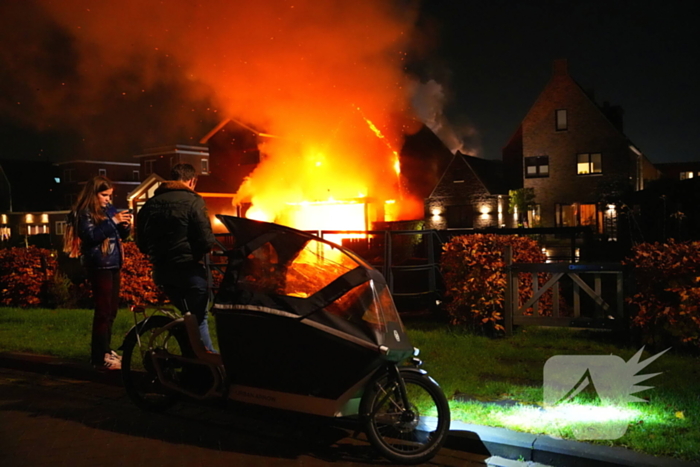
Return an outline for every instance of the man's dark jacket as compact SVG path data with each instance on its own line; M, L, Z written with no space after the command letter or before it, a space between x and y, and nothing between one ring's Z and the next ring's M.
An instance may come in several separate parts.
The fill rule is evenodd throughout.
M140 251L148 256L155 269L177 268L200 262L213 246L215 241L203 198L180 181L166 181L155 191L154 195L138 212L136 222L136 242Z

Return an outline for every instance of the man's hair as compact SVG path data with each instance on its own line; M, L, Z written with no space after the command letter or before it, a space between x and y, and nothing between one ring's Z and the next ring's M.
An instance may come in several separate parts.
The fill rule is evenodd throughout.
M170 175L171 180L177 181L181 181L185 182L190 180L196 177L196 172L194 168L191 164L185 163L181 163L172 167Z

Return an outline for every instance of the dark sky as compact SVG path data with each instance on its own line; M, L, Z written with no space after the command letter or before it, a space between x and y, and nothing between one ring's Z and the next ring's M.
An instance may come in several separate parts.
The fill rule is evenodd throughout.
M553 59L564 58L568 60L570 74L585 90L593 90L597 104L607 101L624 109L624 129L627 136L654 162L670 162L700 160L696 147L700 114L700 94L697 83L700 8L698 2L676 1L653 2L646 0L496 0L462 1L432 0L423 3L423 24L438 32L441 41L425 69L443 85L449 98L445 113L455 126L472 125L477 134L471 138L472 145L481 144L483 158L500 158L501 150L549 80Z
M501 158L501 150L550 78L553 59L568 58L570 74L585 89L594 91L597 102L623 106L626 135L654 162L700 160L695 148L700 109L697 86L699 6L691 1L602 0L426 0L421 4L415 43L421 53L412 54L408 69L444 94L444 116L464 143L465 151L491 159ZM62 5L59 0L0 1L0 157L56 160L70 158L128 158L149 145L194 143L219 121L214 90L183 77L178 57L157 58L155 54L139 57L149 65L140 67L138 59L131 61L132 67L107 71L96 81L87 81L84 67L89 63L93 74L103 66L89 62L89 51L51 14L49 5Z

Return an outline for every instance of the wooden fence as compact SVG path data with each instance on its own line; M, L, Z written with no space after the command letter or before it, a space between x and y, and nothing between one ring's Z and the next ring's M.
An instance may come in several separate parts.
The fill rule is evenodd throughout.
M506 334L511 335L514 325L572 326L589 327L585 323L624 320L624 269L620 263L603 263L591 264L569 263L512 263L512 251L509 246L506 251L506 284L504 313ZM524 298L519 295L520 274L531 274L531 289ZM571 297L561 296L563 279L571 279ZM586 308L586 316L582 316L582 296L591 297L593 305ZM541 305L548 291L552 292L547 298L547 309ZM603 293L604 285L608 293Z

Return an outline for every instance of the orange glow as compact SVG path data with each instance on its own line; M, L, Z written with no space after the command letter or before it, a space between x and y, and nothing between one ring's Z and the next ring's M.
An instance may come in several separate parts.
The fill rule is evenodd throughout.
M284 224L291 225L301 230L333 230L362 231L367 229L366 220L366 203L362 201L331 201L291 203L282 220ZM328 240L337 243L341 243L343 238L364 238L365 234L331 234L323 236Z
M302 229L366 230L376 221L422 218L422 200L412 198L402 189L401 166L398 153L407 127L416 121L411 106L411 78L404 72L419 3L395 3L372 0L267 0L263 2L193 2L189 0L92 2L87 10L82 0L42 1L46 9L73 33L80 46L86 47L84 55L100 62L84 64L86 82L98 81L111 72L132 66L137 57L145 82L138 84L141 89L161 86L163 61L176 64L182 75L171 80L193 97L211 97L216 107L210 110L222 119L233 118L265 132L259 147L261 162L237 190L233 205L250 207L245 214L248 218L276 222ZM357 201L361 193L367 202Z

